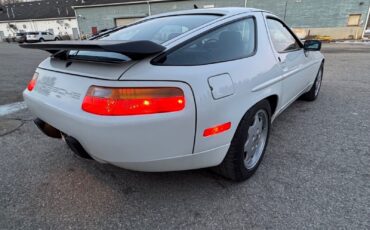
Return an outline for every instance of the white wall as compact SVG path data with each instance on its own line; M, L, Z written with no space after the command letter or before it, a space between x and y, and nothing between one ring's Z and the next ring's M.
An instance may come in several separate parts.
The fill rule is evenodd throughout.
M9 35L13 37L13 31L9 28L8 24L10 23L16 25L18 31L23 31L27 32L32 31L48 31L49 29L53 29L55 35L64 35L68 34L68 35L72 36L73 32L72 33L72 28L77 28L77 20L75 19L60 19L58 20L46 20L28 21L6 22L0 22L0 31L4 32L5 37Z

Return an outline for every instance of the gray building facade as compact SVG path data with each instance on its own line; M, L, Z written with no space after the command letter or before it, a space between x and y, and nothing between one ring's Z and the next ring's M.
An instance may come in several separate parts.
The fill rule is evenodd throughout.
M113 27L119 25L128 24L140 18L165 12L181 10L193 9L195 4L200 8L223 7L229 6L258 8L270 11L286 21L295 31L302 38L308 35L329 36L334 39L354 39L362 37L363 30L367 27L370 8L370 0L182 0L178 1L172 0L154 0L150 1L123 1L114 3L78 6L74 7L81 34L90 34L94 31Z

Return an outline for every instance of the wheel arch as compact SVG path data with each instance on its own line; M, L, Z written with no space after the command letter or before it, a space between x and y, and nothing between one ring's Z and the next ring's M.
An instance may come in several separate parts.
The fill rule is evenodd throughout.
M243 118L248 112L252 108L256 105L262 101L266 100L270 104L271 112L271 120L275 113L276 112L279 101L279 97L277 94L273 94L266 97L261 98L261 99L256 101L253 105L247 108L246 109L244 113L241 117L238 122L237 127L234 132L233 134L233 138L234 138L236 131L240 125L241 122Z
M271 109L271 116L273 116L275 114L277 107L279 99L278 95L274 94L275 95L272 95L261 100L261 101L263 100L267 100L269 102Z

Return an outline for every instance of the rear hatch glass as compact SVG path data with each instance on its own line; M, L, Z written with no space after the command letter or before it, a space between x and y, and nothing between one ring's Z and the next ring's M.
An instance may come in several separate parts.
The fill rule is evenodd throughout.
M172 39L188 31L196 28L213 20L217 19L220 15L210 15L201 14L197 15L187 15L169 16L138 22L126 27L108 32L96 37L95 39L108 40L136 41L141 40L148 40L160 44ZM69 58L74 59L80 59L96 61L129 61L130 59L126 56L121 54L106 52L80 51L69 51Z

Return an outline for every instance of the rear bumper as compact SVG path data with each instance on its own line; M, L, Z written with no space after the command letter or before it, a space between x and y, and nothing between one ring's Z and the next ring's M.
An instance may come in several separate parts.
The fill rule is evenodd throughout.
M179 156L168 158L164 158L151 161L131 162L108 162L119 167L123 168L137 171L152 172L175 171L197 169L211 167L219 165L223 160L229 148L229 144L217 148L197 153Z
M53 83L58 89L58 95L52 89L47 96L38 92L38 88L42 83L42 72L39 78L34 91L25 90L23 94L27 106L37 117L64 133L76 139L92 158L100 162L108 163L128 169L142 171L170 171L194 169L215 166L221 163L228 149L228 145L221 144L216 148L196 153L193 152L195 129L195 104L189 99L194 97L189 86L183 83L175 82L117 82L97 80L67 76L62 76L55 78ZM103 84L112 84L116 86L128 84L142 86L148 85L155 86L174 86L182 88L187 99L186 107L183 111L171 113L146 115L142 116L123 116L113 117L92 115L81 110L83 96L89 85L101 85ZM70 91L81 93L82 97L78 99L74 97L67 98L65 92L61 93L61 89L65 89L67 84Z
M26 38L22 37L17 37L16 36L15 41L21 43L26 41Z
M86 123L83 118L74 117L64 112L55 110L43 103L38 101L24 93L25 101L32 112L46 121L59 129L63 132L67 132L74 136L94 159L102 163L107 163L130 170L151 172L174 171L196 169L215 166L220 164L228 151L229 145L224 145L220 147L197 153L190 153L186 154L179 152L174 152L171 156L165 157L158 153L154 145L152 151L143 152L137 151L131 149L132 153L125 149L125 141L121 142L117 145L113 146L109 139L115 138L114 134L107 132L104 139L95 138L88 132L105 132L99 129L100 124L95 123L96 127L91 126L91 130L87 130ZM80 132L81 129L86 129L86 132ZM144 143L137 143L139 150L139 145ZM155 139L155 132L152 137Z
M24 40L29 41L31 42L32 41L39 41L40 38L27 38Z

